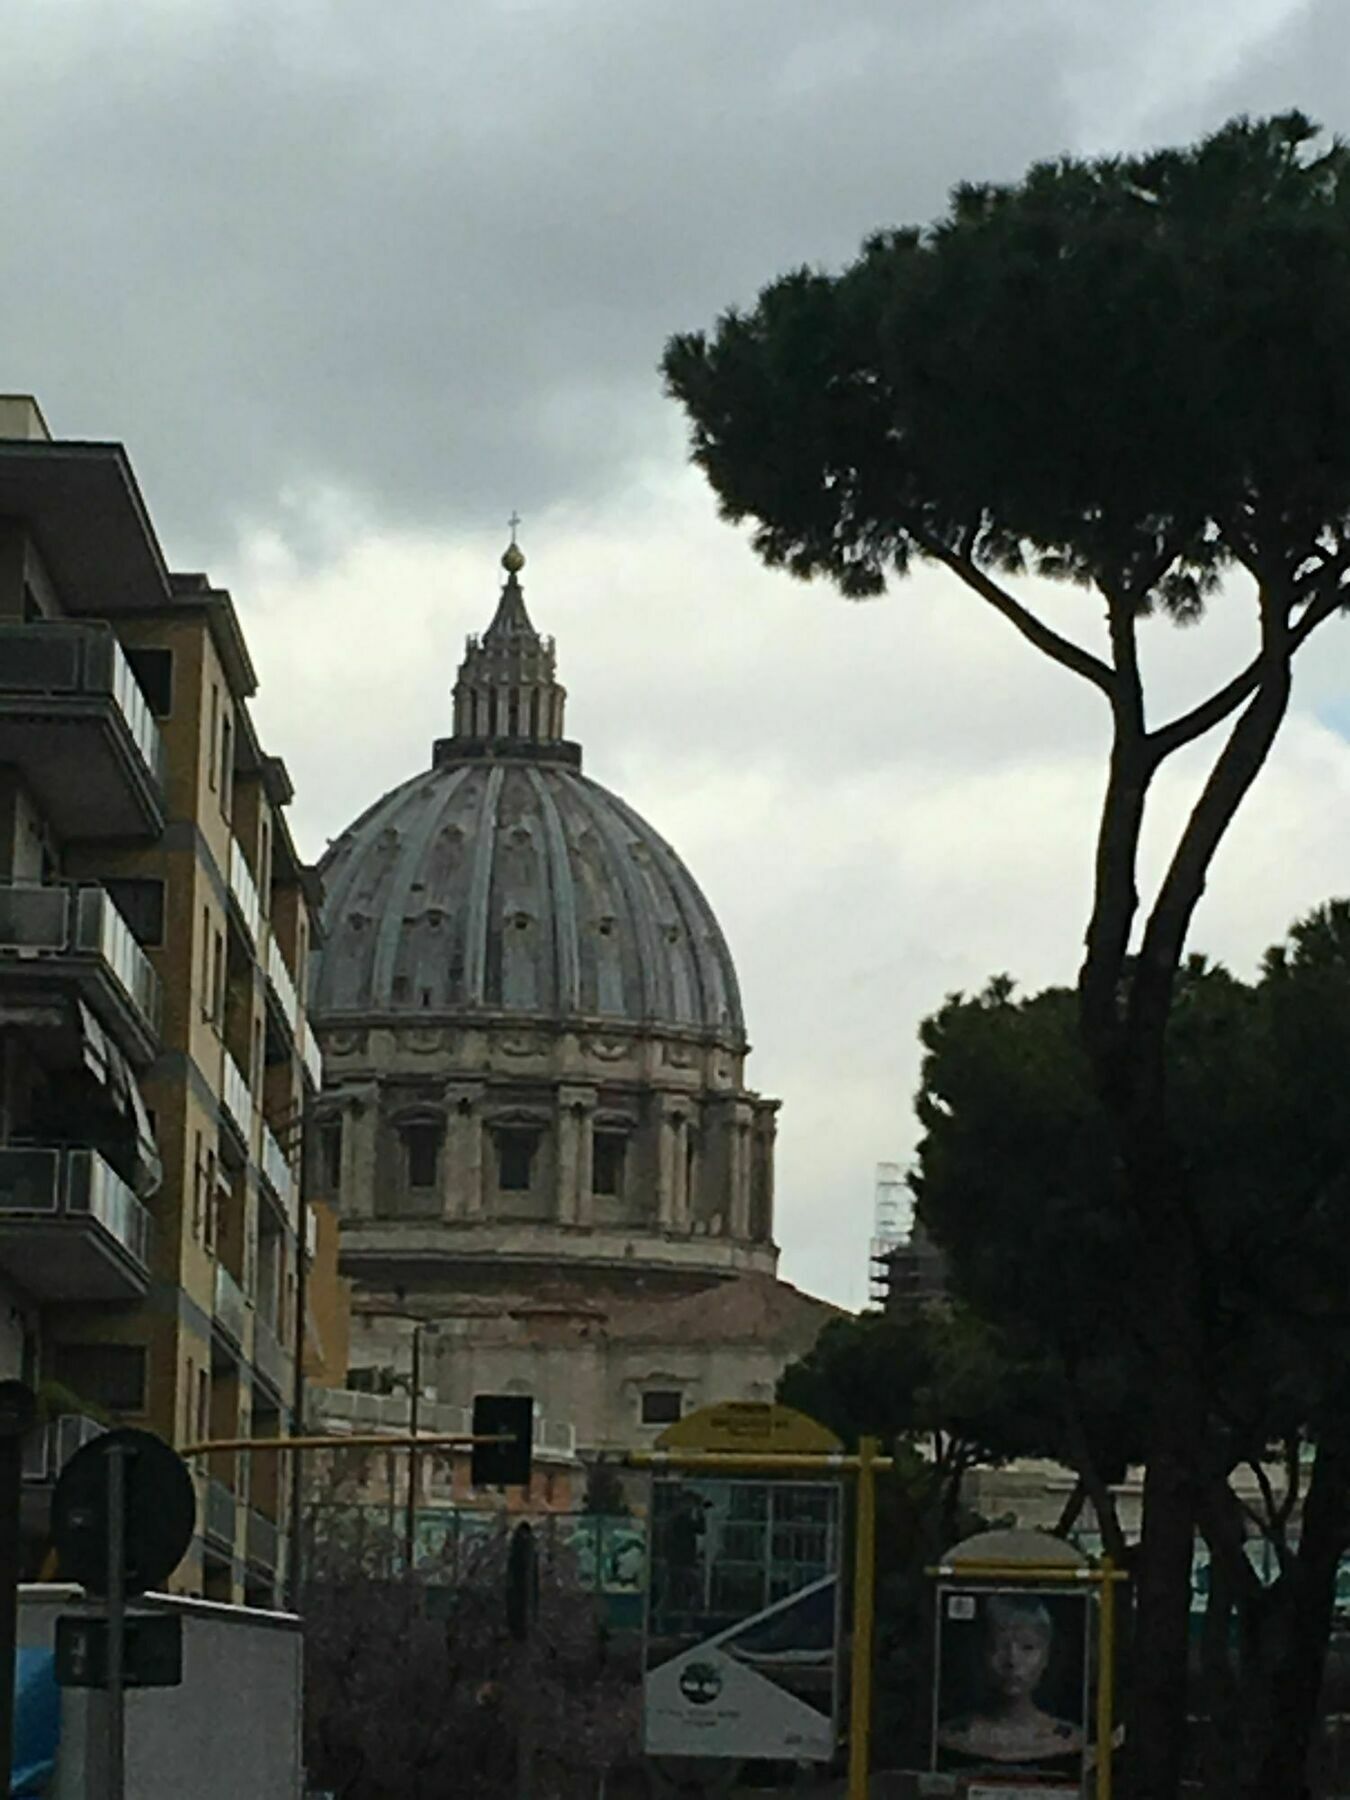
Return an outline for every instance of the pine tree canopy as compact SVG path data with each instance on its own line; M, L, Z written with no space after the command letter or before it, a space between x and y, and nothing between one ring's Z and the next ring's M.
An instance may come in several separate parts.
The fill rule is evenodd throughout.
M1261 579L1293 584L1295 605L1339 582L1350 523L1350 150L1296 113L1265 120L1237 119L1196 145L1135 156L1045 162L1016 184L959 186L945 215L928 228L880 231L841 274L802 268L771 283L750 310L727 312L713 330L674 337L662 359L666 385L690 417L693 452L731 521L753 520L758 554L802 577L826 575L851 597L875 594L916 555L993 572L1028 571L1094 585L1138 614L1160 607L1182 622L1197 617L1220 574L1236 562Z

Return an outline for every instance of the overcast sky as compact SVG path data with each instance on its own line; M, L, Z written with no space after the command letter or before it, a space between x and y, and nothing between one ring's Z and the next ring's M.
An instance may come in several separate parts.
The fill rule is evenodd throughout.
M256 716L298 786L291 824L309 856L384 789L422 766L450 719L448 694L464 636L491 616L507 514L522 511L528 601L539 628L554 632L589 772L637 805L688 859L722 918L742 975L759 1089L782 1097L779 1233L788 1277L846 1303L864 1296L874 1165L912 1148L917 1023L949 993L1006 969L1030 985L1071 978L1081 937L1104 736L1090 693L1040 660L947 579L925 572L880 602L859 607L762 571L685 463L682 420L661 394L655 366L669 332L706 323L793 263L840 264L870 228L931 217L956 179L1013 177L1034 157L1188 138L1238 112L1301 108L1346 131L1350 9L1332 0L547 0L68 0L7 8L0 75L1 389L37 392L57 435L125 440L170 559L232 586L263 682ZM1194 941L1244 970L1299 910L1350 888L1347 627L1324 631L1276 758L1219 862ZM1153 627L1149 645L1164 697L1179 699L1243 657L1250 636L1237 592L1200 633ZM1088 603L1056 593L1045 604L1069 629L1091 634ZM1160 835L1185 803L1195 759L1162 795Z

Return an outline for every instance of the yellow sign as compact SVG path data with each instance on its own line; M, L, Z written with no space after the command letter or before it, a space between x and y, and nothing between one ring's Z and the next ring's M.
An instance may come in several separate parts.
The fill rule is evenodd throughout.
M841 1441L827 1428L799 1411L776 1403L731 1401L700 1408L665 1429L656 1440L657 1450L686 1450L710 1453L758 1453L762 1452L830 1454L842 1450Z

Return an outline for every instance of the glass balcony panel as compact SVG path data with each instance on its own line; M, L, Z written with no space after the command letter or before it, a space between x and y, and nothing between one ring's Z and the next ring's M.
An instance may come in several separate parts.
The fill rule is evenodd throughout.
M57 1149L12 1147L0 1148L0 1213L55 1214L59 1209L60 1183L60 1153Z
M253 1104L249 1084L238 1064L228 1051L223 1051L222 1098L226 1108L245 1141L251 1145Z
M162 736L150 708L120 647L110 635L111 653L111 690L143 758L156 780L162 783L164 774L164 752Z
M280 1003L284 1015L293 1031L297 1028L299 1011L297 993L287 965L275 937L269 940L267 959L267 973L269 981Z
M65 887L16 884L0 884L0 953L12 951L58 951L67 948L69 921L69 893Z
M301 1051L304 1064L308 1077L315 1089L322 1086L322 1061L320 1052L307 1018L301 1027Z
M133 1191L98 1153L89 1149L73 1149L68 1152L66 1211L72 1215L83 1213L92 1217L143 1267L148 1267L151 1253L152 1218Z
M284 1209L289 1212L293 1186L291 1170L285 1155L270 1128L264 1123L261 1130L262 1147L261 1164L265 1176L281 1201Z
M217 1323L238 1346L243 1347L247 1316L247 1303L242 1290L224 1265L217 1264L215 1279L215 1318Z
M221 1481L211 1477L207 1484L205 1512L205 1524L208 1532L223 1543L232 1545L234 1541L236 1502L234 1493Z
M243 851L235 838L231 837L228 858L228 880L230 891L237 903L251 939L256 943L259 933L262 913L258 891Z
M101 888L90 886L79 889L76 940L79 949L97 951L106 961L129 998L154 1032L159 1033L162 1014L162 988L154 967L106 892Z

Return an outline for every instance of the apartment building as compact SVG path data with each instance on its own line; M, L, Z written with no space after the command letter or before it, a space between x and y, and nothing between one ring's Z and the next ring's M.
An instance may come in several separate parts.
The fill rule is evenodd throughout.
M38 1491L94 1420L142 1424L176 1443L283 1432L292 1406L298 1256L316 1243L316 1218L301 1199L301 1127L321 1069L302 1000L318 902L314 878L299 860L284 816L292 792L284 764L261 746L247 708L258 683L230 596L204 577L169 572L122 445L53 441L32 399L0 396L0 1374L23 1374L62 1415L33 1446L28 1472ZM284 1573L285 1458L219 1456L199 1470L199 1530L178 1585L213 1598L271 1604Z

